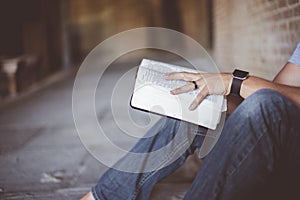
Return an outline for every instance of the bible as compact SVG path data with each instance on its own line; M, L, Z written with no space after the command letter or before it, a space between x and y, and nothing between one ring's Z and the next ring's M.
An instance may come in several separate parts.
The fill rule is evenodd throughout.
M191 111L188 108L189 106L200 91L199 89L189 92L177 95L173 95L169 92L188 83L183 80L165 80L163 75L173 72L187 72L196 73L200 71L184 67L170 64L147 59L143 59L139 66L137 71L134 89L130 103L133 108L171 117L192 123L206 127L213 130L215 129L220 121L221 114L226 108L226 100L223 95L210 95L205 98L195 110Z

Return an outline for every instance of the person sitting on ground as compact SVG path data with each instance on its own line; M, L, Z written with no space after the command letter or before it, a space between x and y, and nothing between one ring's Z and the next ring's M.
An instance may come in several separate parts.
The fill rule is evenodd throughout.
M210 200L220 199L224 200L267 199L300 199L299 183L300 179L300 42L288 61L272 82L258 77L249 76L244 72L233 77L231 73L212 74L190 73L184 72L167 74L166 80L180 79L190 82L184 86L170 92L175 95L196 89L193 80L201 90L199 94L190 106L191 110L195 109L207 95L216 94L228 95L232 93L240 95L244 100L227 119L219 139L213 149L205 158L191 186L185 195L184 199L191 200L197 199ZM160 120L151 131L151 137L142 138L133 148L131 152L152 152L168 144L179 131L185 131L188 138L193 133L193 139L190 146L182 155L169 165L157 169L150 172L130 173L111 168L101 177L97 185L93 187L89 193L84 196L82 200L94 199L98 200L149 199L152 190L156 183L169 175L181 166L189 155L193 154L201 145L203 141L203 134L207 129L199 126L195 134L188 128L189 124L175 119L168 118ZM125 156L119 163L135 163L129 157ZM145 167L148 163L147 157L141 158ZM160 155L164 157L172 157L171 151L169 155ZM223 83L219 81L220 75ZM178 127L183 123L183 128Z

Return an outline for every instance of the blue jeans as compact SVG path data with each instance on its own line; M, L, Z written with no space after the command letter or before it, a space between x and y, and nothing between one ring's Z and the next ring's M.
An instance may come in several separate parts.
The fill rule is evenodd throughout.
M217 143L210 153L205 157L202 165L190 188L184 198L188 200L199 199L207 200L214 199L230 200L261 199L299 199L300 165L300 109L285 97L274 91L265 89L257 92L245 100L227 119L221 135ZM175 135L185 131L186 137L190 145L175 161L165 166L149 172L135 173L124 172L111 168L101 177L97 185L91 189L95 199L110 200L149 199L152 189L156 183L173 172L182 165L188 156L201 146L206 129L201 127L195 128L185 122L181 127L182 122L168 118L166 122L159 122L151 131L158 132L154 136L141 139L131 151L136 152L152 152L172 142ZM120 162L131 162L134 166L134 162L125 156ZM160 156L170 158L173 152L170 152ZM143 165L147 165L147 158L142 158Z

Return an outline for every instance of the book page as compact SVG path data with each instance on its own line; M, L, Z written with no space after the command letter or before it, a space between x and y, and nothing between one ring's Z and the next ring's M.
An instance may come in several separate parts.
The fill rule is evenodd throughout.
M131 104L134 107L160 114L169 116L214 129L217 125L220 119L224 97L219 95L211 95L204 99L195 111L188 110L188 107L200 91L196 90L186 93L175 95L170 94L170 90L180 87L188 83L182 80L164 80L164 74L172 72L183 72L181 71L196 73L199 71L191 69L159 62L145 59L144 58L138 70L134 92Z

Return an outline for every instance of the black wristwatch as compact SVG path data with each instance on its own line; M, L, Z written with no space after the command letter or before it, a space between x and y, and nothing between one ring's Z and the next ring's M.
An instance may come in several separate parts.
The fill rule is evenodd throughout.
M231 88L230 94L232 94L236 96L240 96L240 91L243 80L247 79L249 74L249 72L244 71L236 69L235 69L233 73L232 74L233 78Z

